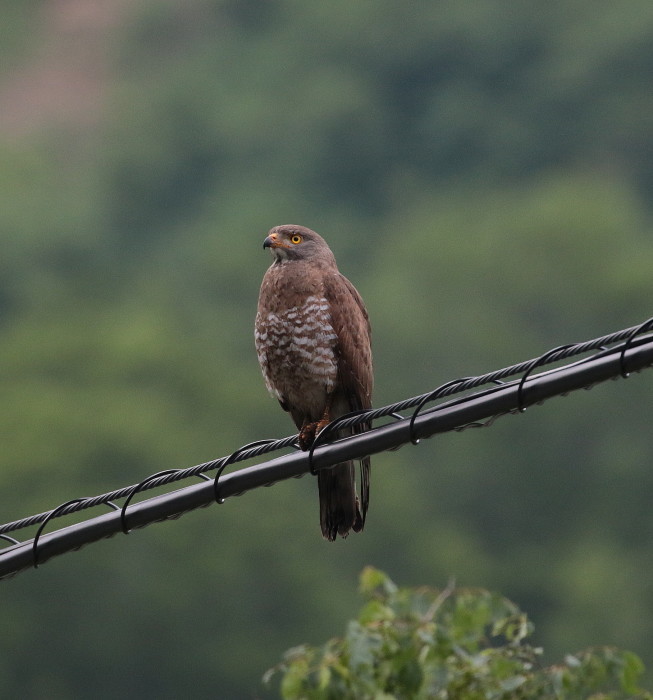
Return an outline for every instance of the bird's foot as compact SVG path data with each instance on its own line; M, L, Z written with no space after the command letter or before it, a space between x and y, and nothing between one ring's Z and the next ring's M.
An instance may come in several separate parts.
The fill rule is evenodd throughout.
M321 420L304 424L299 434L298 438L300 449L304 451L308 450L314 442L316 437L320 432L330 421L328 417L323 417Z
M304 451L308 450L314 441L317 430L318 422L313 422L304 424L299 434L299 445L301 450Z

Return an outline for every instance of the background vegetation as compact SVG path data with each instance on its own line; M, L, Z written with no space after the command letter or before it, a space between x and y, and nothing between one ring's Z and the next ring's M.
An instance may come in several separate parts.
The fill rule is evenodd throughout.
M463 698L467 700L550 700L555 697L570 700L651 700L653 695L637 687L643 664L636 655L609 647L596 647L568 655L555 665L543 666L541 662L542 649L529 643L534 628L526 615L512 601L482 589L459 589L450 583L446 588L399 588L382 571L366 566L361 575L361 591L366 601L357 618L348 623L343 637L333 638L319 648L303 645L288 650L280 664L266 672L265 680L268 684L275 675L281 676L280 691L284 699L317 700L374 698L380 700L409 700Z
M292 425L265 392L253 349L252 327L259 282L269 261L260 246L267 229L279 223L303 223L323 233L366 300L373 321L378 405L420 392L460 375L476 374L632 324L650 317L653 258L653 4L644 0L519 3L496 0L304 3L297 0L28 0L3 8L0 24L0 373L1 385L0 518L3 522L136 481L159 469L190 465L228 453L248 440L290 434ZM499 421L492 429L445 436L375 458L371 510L365 534L331 545L320 540L314 482L307 478L265 489L151 529L95 545L3 583L0 685L8 697L133 697L243 697L264 696L260 677L291 645L319 642L340 631L356 609L357 574L367 563L382 568L401 586L448 581L499 591L528 612L551 661L576 648L606 644L634 650L648 664L653 654L653 444L650 408L652 378L645 373Z

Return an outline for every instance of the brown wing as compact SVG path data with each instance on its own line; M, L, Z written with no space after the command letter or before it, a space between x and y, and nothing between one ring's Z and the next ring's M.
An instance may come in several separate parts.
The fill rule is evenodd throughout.
M324 277L325 297L329 300L332 324L337 337L338 373L338 389L349 406L350 411L371 408L371 398L373 386L373 374L371 344L371 331L368 315L361 297L353 285L342 274L335 272ZM370 457L365 457L360 460L361 472L361 521L353 526L356 531L361 530L364 524L369 501ZM352 428L353 433L365 432L371 427L369 423L364 423Z
M371 343L371 331L367 312L361 297L353 285L339 272L324 277L325 296L329 303L332 323L337 339L337 347L339 378L339 385L348 401L351 410L370 408L373 385L373 377Z

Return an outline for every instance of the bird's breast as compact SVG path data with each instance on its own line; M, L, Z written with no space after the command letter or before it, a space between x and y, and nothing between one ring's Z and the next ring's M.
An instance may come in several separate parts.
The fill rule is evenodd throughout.
M312 413L317 404L324 405L327 396L334 388L337 376L337 360L335 351L337 336L332 325L328 300L312 294L300 303L283 308L277 307L259 309L256 320L255 337L259 360L269 390L280 399L297 407L304 406Z

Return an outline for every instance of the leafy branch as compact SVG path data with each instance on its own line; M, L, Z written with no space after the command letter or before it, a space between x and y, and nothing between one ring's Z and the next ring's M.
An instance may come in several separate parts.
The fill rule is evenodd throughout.
M287 651L282 662L264 675L266 684L279 675L281 696L287 699L329 700L339 698L372 698L379 700L423 698L482 700L584 699L619 700L629 698L652 699L653 695L637 686L645 666L635 654L610 647L597 647L566 655L561 664L542 666L542 649L528 642L534 627L525 614L511 601L488 590L457 588L451 583L443 590L428 588L399 588L381 571L367 566L360 576L360 589L365 602L357 618L349 622L344 637L331 639L321 647L299 646Z

